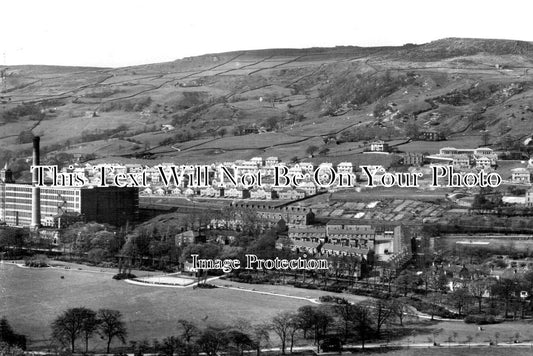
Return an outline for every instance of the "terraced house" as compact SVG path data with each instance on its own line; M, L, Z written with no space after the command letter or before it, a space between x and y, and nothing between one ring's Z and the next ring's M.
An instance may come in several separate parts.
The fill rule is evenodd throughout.
M411 258L411 249L401 225L360 222L348 219L332 219L324 225L305 226L301 225L289 225L288 236L292 243L292 249L301 252L305 252L315 255L358 257L353 260L371 267L377 262L381 267L397 269Z

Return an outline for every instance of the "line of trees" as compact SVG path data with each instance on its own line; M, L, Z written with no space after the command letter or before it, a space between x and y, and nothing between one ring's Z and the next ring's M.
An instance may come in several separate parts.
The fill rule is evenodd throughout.
M69 346L71 352L75 352L76 341L80 339L84 341L85 348L85 353L88 353L89 341L95 334L99 334L101 338L106 340L107 346L107 353L109 353L111 342L116 339L124 343L126 342L127 331L120 311L108 309L101 309L96 311L83 307L79 307L66 310L54 320L51 326L53 339L65 346Z
M302 306L295 312L282 312L275 316L270 323L270 327L280 340L282 354L286 354L287 347L292 354L295 341L299 338L312 339L319 353L322 343L335 344L340 347L350 341L359 341L364 349L366 340L372 339L381 339L384 327L393 323L398 323L401 327L408 307L399 300L384 300L380 299L370 300L356 304L352 304L341 298L336 298L333 304L328 303L317 306Z

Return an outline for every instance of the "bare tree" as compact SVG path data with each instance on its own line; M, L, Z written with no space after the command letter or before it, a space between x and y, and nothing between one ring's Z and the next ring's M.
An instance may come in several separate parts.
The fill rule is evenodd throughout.
M490 291L490 284L488 281L484 280L477 280L470 283L469 284L467 288L470 295L475 299L476 299L478 306L478 312L481 313L482 311L482 304L484 295L486 294L489 289Z
M70 344L71 352L74 352L76 340L82 335L84 324L84 320L87 308L71 308L64 312L53 321L52 326L52 332L53 338L64 344Z
M271 323L272 329L276 335L280 338L281 344L281 350L283 355L286 355L285 351L287 338L289 334L294 316L294 314L288 312L284 312L277 315L273 318Z
M178 326L181 330L181 335L185 341L186 343L190 343L192 339L193 338L199 335L199 330L197 326L193 323L187 320L182 319L178 319Z
M381 299L377 299L369 304L369 307L372 311L372 317L375 322L376 326L376 335L379 339L382 327L389 321L393 314L393 306L391 302Z
M357 305L353 305L353 310L349 313L351 318L355 324L358 335L361 340L362 349L364 349L366 340L372 328L372 321L373 319L372 314L372 310L368 304L361 303Z
M116 338L120 340L123 344L126 342L127 331L124 323L122 320L122 316L121 312L117 310L105 309L100 309L97 314L99 322L98 329L98 333L103 337L107 339L107 353L109 353L110 347L112 340Z
M251 337L256 350L256 355L259 356L261 353L261 349L263 345L268 344L269 340L270 340L269 331L269 327L270 326L262 324L264 325L256 325L252 327L252 333Z
M403 326L403 321L405 317L409 310L407 304L402 301L398 299L397 299L393 301L391 306L393 315L397 318L400 324L400 326Z

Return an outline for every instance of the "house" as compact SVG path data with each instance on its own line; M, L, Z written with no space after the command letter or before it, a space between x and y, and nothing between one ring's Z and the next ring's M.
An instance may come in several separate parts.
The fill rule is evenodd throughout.
M139 195L152 195L153 193L152 189L149 187L147 187L145 188L139 192Z
M166 194L166 190L162 187L158 187L160 188L155 189L153 193L156 195L160 195L161 196Z
M313 172L314 168L314 165L312 163L308 162L301 162L299 163L300 167L304 172L309 173Z
M224 190L224 197L229 198L242 199L246 199L250 198L250 191L246 189L239 189L234 187L229 189Z
M519 167L521 168L515 168L511 170L512 174L512 175L511 179L512 183L521 184L530 184L531 182L531 174L529 170L525 168Z
M413 153L409 152L402 155L402 161L401 161L403 165L412 166L419 166L423 165L424 161L424 157L422 154L418 153Z
M298 188L306 194L307 196L314 195L317 193L317 189L316 185L312 182L302 182L304 183L300 184Z
M531 188L526 192L525 199L525 203L527 207L533 207L533 188Z
M477 168L484 169L490 169L492 165L492 160L489 158L485 156L479 156L474 158L476 165Z
M205 243L206 239L205 235L201 234L197 231L188 230L175 235L175 245L177 246L181 246L185 244Z
M418 133L418 139L426 141L439 141L446 140L445 136L442 132L438 132L434 130L425 130Z
M170 194L173 195L181 195L181 189L178 187L174 187L174 188L170 190Z
M161 131L166 132L172 131L176 129L175 128L173 125L169 124L163 124L161 127Z
M340 173L349 173L349 174L353 173L353 164L350 162L340 162L337 166L337 172Z
M453 158L452 164L454 168L463 169L467 169L471 167L471 162L469 156L465 154L458 154L460 155L455 155Z
M267 192L263 189L262 188L258 188L256 189L252 189L250 192L250 198L253 199L260 200L269 199L271 198L271 194Z
M389 150L389 145L383 141L381 140L375 140L371 142L370 147L370 151L373 152L388 152Z
M189 187L185 189L182 193L182 194L187 196L191 196L195 195L195 193L193 189Z
M304 191L296 189L286 189L278 192L279 198L279 199L286 200L296 200L304 198L305 196L306 195Z
M265 165L268 167L276 166L280 161L279 161L278 157L268 157L265 161Z
M200 196L205 197L215 197L219 195L219 191L211 186L208 187L200 189Z
M263 158L261 157L254 157L250 159L250 161L255 163L257 167L259 167L263 166Z

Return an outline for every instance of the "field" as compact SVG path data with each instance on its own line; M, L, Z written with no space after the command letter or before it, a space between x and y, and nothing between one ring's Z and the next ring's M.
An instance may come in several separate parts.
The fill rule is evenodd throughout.
M492 347L470 348L444 348L446 347L438 348L432 347L431 349L425 348L414 348L383 351L385 350L376 350L354 353L354 355L365 356L375 355L392 356L425 356L429 355L436 356L498 356L502 355L511 356L516 356L531 355L532 351L531 348L508 348Z
M246 319L253 324L257 324L268 321L276 314L284 310L291 311L311 303L305 300L250 293L228 289L159 288L133 285L111 279L110 274L85 271L50 269L41 270L20 268L9 264L0 264L0 315L5 316L17 332L27 335L30 339L29 347L43 346L50 333L49 325L57 315L68 308L82 306L94 309L109 308L121 311L127 324L129 340L140 340L166 337L177 333L177 320L182 318L195 321L201 326L211 323L220 324L232 324L241 319ZM315 292L308 295L315 297L326 293Z
M71 270L57 269L31 269L21 268L3 262L0 266L0 315L5 316L17 332L28 335L30 348L46 347L50 332L49 325L57 315L67 308L83 306L94 309L105 308L117 309L123 313L128 329L128 340L163 338L177 333L177 319L192 320L202 327L208 324L227 324L234 325L242 320L255 324L267 322L280 311L293 311L304 305L309 305L322 295L332 294L315 290L299 289L288 286L250 285L220 280L212 282L224 288L210 289L176 288L163 288L133 285L111 279L111 272L94 269L80 271L73 266ZM393 339L390 343L411 344L423 344L433 340L445 347L448 342L467 343L470 336L472 343L486 343L497 340L501 345L517 339L521 342L532 342L533 335L530 322L510 322L485 326L480 331L477 326L459 321L432 321L410 317L401 331L402 336ZM421 355L428 349L399 350L385 353L392 355ZM451 355L450 350L464 350L433 348L431 354ZM366 297L346 296L352 302L362 301ZM92 340L94 347L99 348L103 346L99 340ZM508 355L522 355L521 350L514 350ZM277 343L275 336L272 343Z

